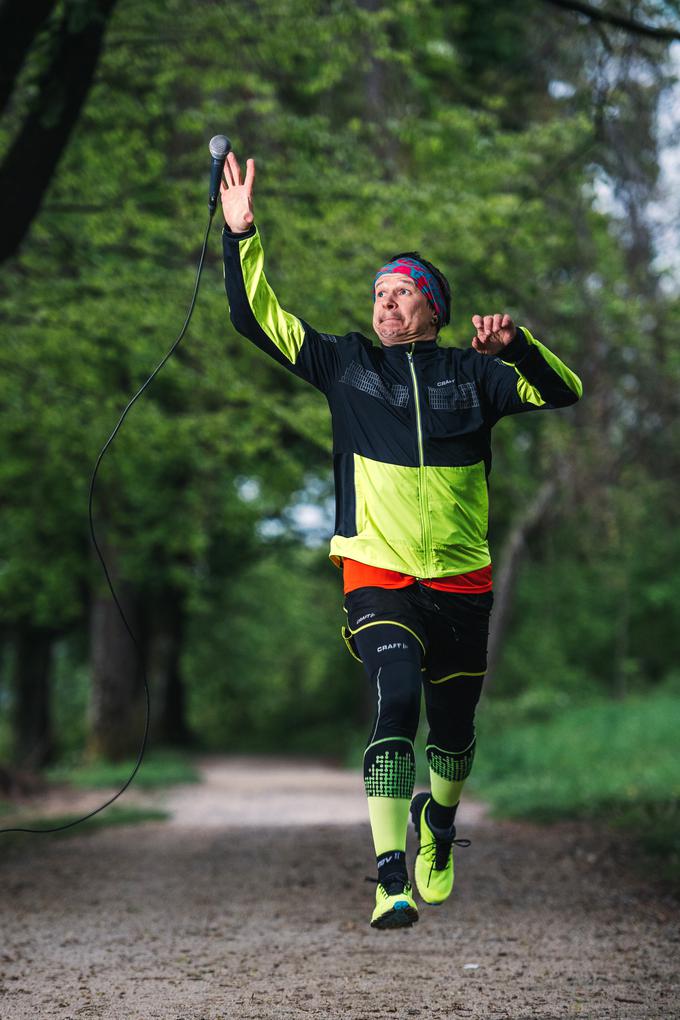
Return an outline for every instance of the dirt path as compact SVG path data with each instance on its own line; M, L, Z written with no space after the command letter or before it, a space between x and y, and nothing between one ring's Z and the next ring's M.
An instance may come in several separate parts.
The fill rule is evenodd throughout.
M174 815L171 822L114 828L66 839L27 836L21 845L0 846L0 1016L3 1020L104 1018L111 1020L218 1020L222 1018L340 1018L354 1020L381 1018L586 1018L633 1020L680 1017L678 904L631 870L626 848L611 835L571 824L543 828L488 820L479 805L467 805L458 830L473 840L471 849L458 851L456 888L450 901L440 908L422 908L420 922L411 929L379 933L368 926L375 888L363 880L374 868L360 775L296 762L205 760L203 785L171 789L162 798Z

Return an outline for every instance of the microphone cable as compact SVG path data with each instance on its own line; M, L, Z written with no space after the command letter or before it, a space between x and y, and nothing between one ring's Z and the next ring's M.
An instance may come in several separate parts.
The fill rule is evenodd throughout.
M121 789L100 806L83 816L62 825L46 828L14 827L0 828L0 834L14 832L41 833L51 833L65 830L81 823L101 812L123 794L130 785L139 769L145 752L148 737L150 720L150 699L148 681L143 656L139 643L130 626L117 596L103 555L96 538L92 508L95 482L102 459L119 431L130 409L170 358L184 337L192 316L198 293L215 206L211 203L208 221L199 258L194 286L187 314L179 334L169 350L143 384L129 401L112 432L99 454L92 473L89 490L88 513L91 538L100 561L112 596L123 622L136 650L141 669L145 693L145 723L143 737L134 769Z

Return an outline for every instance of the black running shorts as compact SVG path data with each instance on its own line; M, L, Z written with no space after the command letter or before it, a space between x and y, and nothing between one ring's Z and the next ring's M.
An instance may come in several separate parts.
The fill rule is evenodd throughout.
M427 679L434 684L455 676L483 676L486 670L489 621L493 600L493 593L471 594L446 592L430 588L418 581L404 588L392 589L370 586L356 589L345 596L344 608L347 615L347 624L343 629L343 636L352 655L361 662L354 636L380 624L393 624L410 632L417 640L422 652L422 665Z

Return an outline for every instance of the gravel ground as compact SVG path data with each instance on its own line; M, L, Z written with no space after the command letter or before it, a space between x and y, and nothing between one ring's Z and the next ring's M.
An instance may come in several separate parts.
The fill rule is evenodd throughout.
M296 762L214 759L203 762L204 783L155 795L173 814L172 821L114 828L64 838L27 836L0 849L0 1019L5 1020L103 1018L110 1020L215 1020L222 1018L454 1018L584 1018L634 1020L680 1017L678 902L631 864L629 848L610 833L571 823L545 827L489 820L481 805L465 804L458 833L472 838L472 847L456 852L456 885L452 898L440 908L424 907L414 928L381 932L369 928L375 888L363 879L375 871L360 774ZM43 810L65 810L65 796Z

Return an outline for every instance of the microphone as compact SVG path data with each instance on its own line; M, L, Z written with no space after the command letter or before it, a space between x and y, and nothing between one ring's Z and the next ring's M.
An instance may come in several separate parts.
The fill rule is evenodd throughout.
M216 135L209 141L209 150L212 158L211 163L210 183L209 192L209 209L212 214L215 211L220 191L220 185L225 162L228 154L231 150L231 144L229 139L223 135Z

